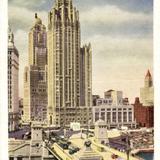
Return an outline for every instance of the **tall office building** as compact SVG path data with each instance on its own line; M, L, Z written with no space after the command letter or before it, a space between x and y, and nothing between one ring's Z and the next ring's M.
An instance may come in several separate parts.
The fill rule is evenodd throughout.
M81 37L79 17L79 13L77 9L73 7L72 0L56 0L55 4L49 13L48 28L48 90L48 120L50 124L57 125L64 125L68 124L73 121L78 121L83 118L79 117L79 112L83 112L82 110L87 113L88 108L92 105L92 99L91 74L92 70L91 65L91 45L85 46L81 49ZM83 121L86 123L87 119Z
M154 90L152 77L150 71L148 70L144 80L144 87L140 89L140 99L144 106L153 106L154 100Z
M46 27L42 24L42 20L35 13L35 22L29 33L29 53L28 55L29 59L29 63L27 67L25 67L24 74L24 115L23 119L26 121L35 121L33 120L39 121L43 121L47 119L47 99L48 101L47 94L47 36Z
M8 105L9 119L8 124L9 122L8 128L9 126L9 131L13 131L17 129L18 129L19 121L19 100L18 85L19 67L19 55L18 51L15 46L14 43L14 35L10 28L9 30L8 37Z

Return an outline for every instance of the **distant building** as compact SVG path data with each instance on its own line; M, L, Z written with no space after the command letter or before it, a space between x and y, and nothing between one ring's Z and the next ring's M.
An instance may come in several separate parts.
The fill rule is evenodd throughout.
M116 127L126 126L131 127L131 128L136 126L136 124L134 116L134 106L129 104L128 99L129 98L123 98L123 93L122 91L118 91L110 90L106 92L105 93L105 98L101 98L97 99L96 106L93 106L93 122L94 124L99 120L99 116L109 127L113 128Z
M17 49L15 45L14 44L14 35L10 28L8 34L8 107L9 113L8 118L9 116L8 124L9 122L8 127L9 131L13 131L19 128L19 93L18 81L19 73L19 54Z
M115 105L122 104L123 100L122 96L123 98L123 92L122 91L108 90L110 91L106 91L104 94L104 99L108 100L107 99L109 100L112 99L112 103Z
M56 0L54 5L49 13L48 18L48 32L47 36L48 48L48 101L47 116L49 125L59 126L63 126L70 125L70 122L81 122L77 119L83 119L83 117L80 117L77 111L79 110L81 113L86 110L86 116L84 120L82 125L87 123L89 119L89 109L92 105L92 58L92 54L91 45L84 45L81 49L81 34L79 16L79 11L73 5L71 0L68 1Z
M26 121L43 121L47 119L47 104L48 100L47 91L47 35L46 28L42 23L41 19L35 13L35 22L29 33L29 53L28 55L29 59L29 63L27 67L25 67L24 74L24 98L23 96L24 111L23 120Z
M149 70L148 70L147 74L146 74L144 83L144 87L140 89L140 99L141 103L145 106L153 106L154 102L154 93L153 82L151 74Z
M113 91L114 93L114 90L110 89L112 90L109 90L105 92L104 93L104 98L111 98L112 94Z
M141 103L140 102L139 98L137 98L135 99L134 108L134 115L138 126L141 127L145 127L149 128L154 126L154 106L145 106Z
M95 106L96 106L97 99L100 99L100 96L98 95L92 95L92 105Z
M144 87L140 89L140 101L139 98L137 98L135 99L134 108L134 112L135 118L137 122L137 124L141 127L153 127L154 125L154 93L153 82L151 74L149 70L148 70L147 74L146 74L144 83Z
M129 102L128 98L123 98L123 92L121 91L110 90L104 93L104 98L97 98L96 101L96 106L107 105L123 105L121 104L128 105L129 103Z

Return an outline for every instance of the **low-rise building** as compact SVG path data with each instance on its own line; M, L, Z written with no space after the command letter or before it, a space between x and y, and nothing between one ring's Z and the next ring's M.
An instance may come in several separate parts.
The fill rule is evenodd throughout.
M113 105L108 105L94 106L93 109L93 123L95 124L96 122L99 118L100 117L105 121L109 128L113 128L118 127L118 128L122 126L126 126L131 128L136 127L136 122L134 116L134 106L132 105L125 105L121 104L123 105L117 105L119 106Z
M141 127L145 127L149 128L154 126L154 107L152 106L144 106L140 101L138 97L135 99L134 108L134 115L138 126Z
M109 127L113 128L116 127L127 126L133 128L131 127L136 127L136 124L134 116L134 106L129 104L128 98L123 98L123 92L121 91L110 90L104 93L104 98L101 98L97 99L96 104L96 106L93 106L92 112L93 114L93 124L95 124L95 122L99 120L99 117L101 117L101 119L105 121L108 126Z

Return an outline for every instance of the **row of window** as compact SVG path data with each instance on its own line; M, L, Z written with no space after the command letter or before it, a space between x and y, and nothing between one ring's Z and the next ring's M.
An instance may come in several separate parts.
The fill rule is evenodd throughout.
M112 112L112 122L116 122L114 123L118 122L122 122L123 119L123 122L127 122L127 116L128 116L128 121L128 122L132 122L132 117L133 119L132 115L132 112L128 112L128 115L127 114L127 112L124 112L122 117L122 112L117 112L119 113L115 112ZM111 122L111 114L109 111L106 115L103 111L101 114L102 121L103 120L109 122ZM100 113L95 113L95 123L98 119L99 120L100 115L98 114Z

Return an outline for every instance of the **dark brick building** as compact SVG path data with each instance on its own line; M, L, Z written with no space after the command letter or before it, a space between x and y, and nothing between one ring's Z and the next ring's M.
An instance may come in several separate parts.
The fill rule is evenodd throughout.
M138 97L137 99L136 97L134 105L134 114L136 121L138 125L138 126L142 127L146 127L148 128L153 127L154 123L154 106L143 106L142 102L141 104Z

